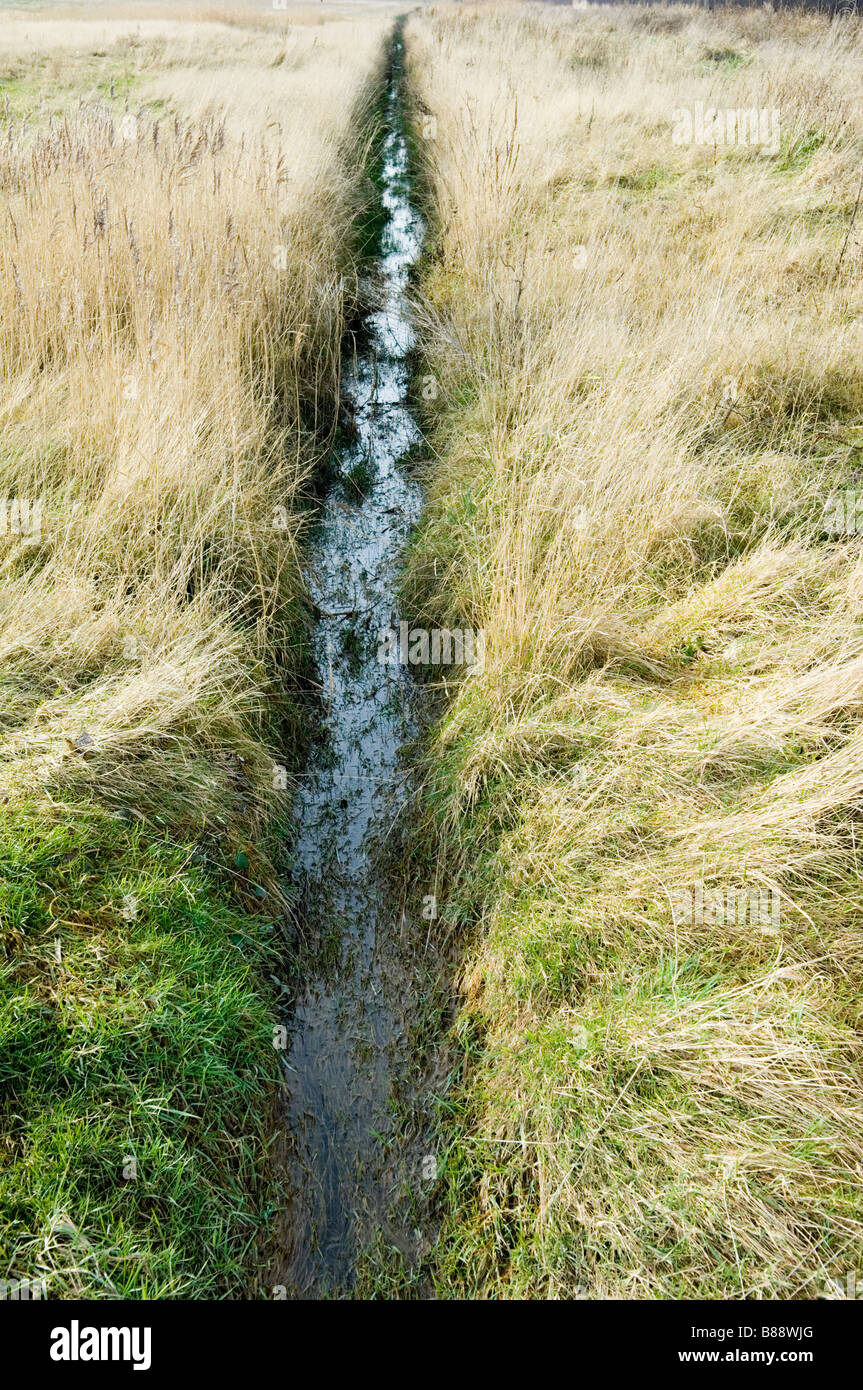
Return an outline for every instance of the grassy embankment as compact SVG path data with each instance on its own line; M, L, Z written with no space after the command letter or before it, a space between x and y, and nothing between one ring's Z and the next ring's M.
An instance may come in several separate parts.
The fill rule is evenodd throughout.
M0 860L2 1145L0 1149L0 1277L46 1279L48 1297L255 1296L248 1260L266 1218L269 1091L276 1071L272 1031L282 897L266 851L285 798L274 763L291 769L303 735L295 697L306 653L297 504L332 423L340 344L356 251L350 228L363 199L363 142L382 64L385 18L296 25L295 15L253 27L147 25L136 38L119 25L35 22L5 26L0 60L13 75L0 143L0 423L2 716L0 720Z
M683 9L567 11L435 8L408 21L408 64L418 111L434 117L422 149L435 217L424 281L426 366L440 390L430 423L436 454L427 516L412 553L407 586L418 622L486 630L486 670L457 689L429 747L424 835L449 879L440 929L458 932L466 950L458 1026L462 1072L442 1111L441 1233L432 1268L440 1296L814 1297L863 1261L863 1127L860 815L863 798L863 567L858 539L831 526L833 490L863 487L863 216L857 215L863 141L860 21L743 11L715 17ZM695 105L779 109L779 150L674 144L675 110ZM678 906L700 885L724 894L701 917ZM768 918L750 920L749 892L772 894Z

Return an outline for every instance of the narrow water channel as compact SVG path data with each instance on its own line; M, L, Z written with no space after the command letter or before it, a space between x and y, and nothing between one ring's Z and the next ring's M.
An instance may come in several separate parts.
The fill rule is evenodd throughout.
M416 688L404 668L380 661L379 633L397 625L396 592L400 554L421 507L420 488L401 464L420 436L406 401L412 338L407 292L409 270L420 250L423 225L410 200L408 157L400 122L402 39L397 33L386 101L381 185L383 222L377 255L368 273L377 308L366 317L362 333L345 347L341 414L354 424L333 460L335 472L310 546L307 579L319 614L314 644L324 730L313 750L296 808L297 832L293 853L302 884L301 920L314 963L289 1014L281 1120L285 1136L285 1203L280 1224L281 1266L274 1277L295 1297L343 1296L352 1287L358 1251L373 1228L386 1221L392 1194L385 1161L393 1126L393 1084L405 1051L410 1011L410 981L405 966L405 902L381 867L379 852L403 803L405 774L399 750L416 733Z

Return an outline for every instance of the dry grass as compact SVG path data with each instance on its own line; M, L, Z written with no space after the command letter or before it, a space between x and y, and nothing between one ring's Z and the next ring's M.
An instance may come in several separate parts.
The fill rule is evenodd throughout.
M285 904L267 855L267 833L286 800L274 762L293 770L304 730L295 695L305 667L307 619L299 550L304 499L333 427L343 325L357 295L357 231L365 218L365 159L380 90L387 23L382 11L285 36L284 27L156 23L143 35L104 21L4 21L0 58L9 78L0 123L0 648L0 796L4 809L0 879L0 1270L4 1278L47 1278L49 1297L255 1297L258 1271L248 1268L269 1207L266 1164L275 1063L271 979Z
M2 784L55 792L72 781L139 810L164 798L196 823L233 803L228 755L245 754L252 798L262 811L273 806L271 763L259 741L266 697L289 684L301 658L296 492L314 457L314 435L327 428L336 385L345 295L352 293L348 226L356 206L363 151L352 141L381 51L383 26L374 18L328 30L325 43L297 38L288 67L274 38L200 26L193 65L187 58L155 77L174 41L138 60L142 79L126 112L84 100L46 126L13 121L0 155L0 180L5 200L0 288L0 493L42 502L41 536L4 537L0 649L14 677L3 704ZM83 728L93 741L86 762L67 746ZM148 101L168 98L183 114L153 115Z
M860 487L863 458L863 219L856 217L863 140L860 21L788 14L608 8L584 12L494 7L432 10L410 19L406 36L417 105L437 123L421 149L438 224L424 287L425 369L439 381L431 507L412 559L413 604L428 622L485 629L486 672L464 684L442 724L429 767L428 818L451 878L449 921L472 925L460 1022L467 1067L449 1159L448 1221L437 1257L440 1289L483 1296L812 1297L863 1259L860 875L857 854L863 786L859 539L830 535L823 514L833 489ZM695 105L780 109L779 151L674 145L674 112ZM680 918L671 905L698 885L774 892L781 903L780 927Z

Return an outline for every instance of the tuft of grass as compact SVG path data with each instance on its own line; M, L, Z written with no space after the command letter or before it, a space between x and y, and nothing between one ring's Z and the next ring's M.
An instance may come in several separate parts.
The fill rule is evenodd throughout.
M733 71L749 61L747 55L732 48L718 48L716 49L708 49L704 56L704 62L726 71Z

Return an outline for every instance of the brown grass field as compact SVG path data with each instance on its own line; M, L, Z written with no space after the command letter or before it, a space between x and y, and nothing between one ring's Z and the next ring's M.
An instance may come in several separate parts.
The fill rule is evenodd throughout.
M831 1297L863 1260L863 898L857 841L863 804L863 102L863 33L858 17L763 9L493 4L417 7L406 20L405 112L428 240L413 286L426 451L426 508L403 565L404 606L417 624L483 632L485 669L446 685L425 743L411 866L440 896L439 941L455 956L454 1016L417 1017L427 1050L452 1059L438 1094L435 1179L420 1265L376 1247L359 1287L383 1298L813 1299ZM282 826L310 728L299 693L308 680L310 613L301 565L314 488L335 433L344 330L358 302L363 227L375 194L369 164L397 5L343 3L273 9L247 5L62 5L3 10L0 55L0 1278L47 1278L51 1297L259 1297L258 1249L272 1211L273 980L286 951ZM697 142L706 108L723 112L722 143Z
M296 706L308 626L297 538L310 474L327 450L338 392L340 339L357 290L352 225L366 198L364 161L387 35L387 11L334 15L172 17L125 18L4 15L0 54L4 74L0 152L0 457L2 509L0 792L3 801L4 1155L0 1163L3 1276L48 1279L50 1296L177 1296L256 1289L246 1264L264 1188L272 1079L271 939L283 902L269 857L273 824L286 805L273 764L295 773L304 732ZM141 1182L123 1180L130 1155L141 1165Z
M435 224L423 289L423 369L437 380L430 501L405 579L417 612L431 621L486 631L486 670L461 686L428 752L428 837L449 876L447 916L466 942L459 1027L464 1061L441 1198L446 1217L435 1265L440 1288L470 1297L820 1298L861 1263L861 884L857 845L863 789L861 557L852 511L863 463L862 35L858 19L729 9L434 7L409 19L406 37L411 83L428 131L421 153ZM779 146L675 144L676 111L704 107L778 111Z

